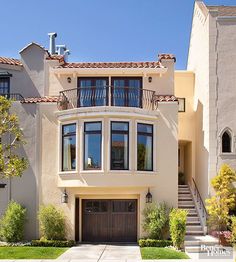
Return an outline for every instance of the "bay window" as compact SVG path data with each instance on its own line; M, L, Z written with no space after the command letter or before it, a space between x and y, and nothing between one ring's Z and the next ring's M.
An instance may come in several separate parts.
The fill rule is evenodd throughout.
M69 124L65 125L62 126L62 171L68 171L75 170L76 168L76 125L74 122L73 124Z
M137 128L137 169L141 171L153 171L153 125L148 124L144 124L138 123Z
M102 132L102 123L100 122L88 122L84 123L84 168L85 170L90 169L101 169L101 152Z
M128 170L129 168L129 123L127 122L111 122L111 170Z

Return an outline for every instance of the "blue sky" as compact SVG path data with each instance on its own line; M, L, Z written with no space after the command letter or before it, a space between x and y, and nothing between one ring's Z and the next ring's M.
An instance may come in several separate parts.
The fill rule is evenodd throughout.
M136 61L157 60L157 53L174 53L177 58L176 69L185 69L186 64L189 40L193 7L194 0L68 0L64 1L60 0L39 0L35 1L29 0L9 0L4 2L1 8L1 25L0 56L15 57L19 57L18 53L20 49L30 42L34 41L39 43L48 48L48 38L47 33L56 31L58 33L57 44L67 44L67 48L71 50L70 61ZM205 4L218 5L236 5L236 0L205 0Z

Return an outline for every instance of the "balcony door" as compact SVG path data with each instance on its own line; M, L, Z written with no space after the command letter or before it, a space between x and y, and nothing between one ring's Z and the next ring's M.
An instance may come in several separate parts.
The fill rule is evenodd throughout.
M79 78L78 79L78 99L77 104L78 102L78 107L82 107L101 106L106 106L108 103L108 85L109 79L106 77L81 77Z
M133 107L142 107L142 77L112 77L111 81L112 83L112 98L111 103L112 101L112 106Z

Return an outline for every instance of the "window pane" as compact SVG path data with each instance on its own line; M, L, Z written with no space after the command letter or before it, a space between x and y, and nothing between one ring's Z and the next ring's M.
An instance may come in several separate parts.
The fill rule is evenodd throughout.
M90 123L85 123L85 131L101 131L101 122L92 122Z
M74 135L69 136L63 137L63 171L75 170L76 166L76 136Z
M138 124L138 132L140 132L152 134L153 130L152 132L153 126L152 125L144 124Z
M185 112L185 98L178 98L179 108L178 107L178 112Z
M115 131L115 130L118 131L128 131L128 129L129 123L119 122L112 122L112 130Z
M112 134L112 142L111 169L120 170L124 169L122 170L128 169L128 134Z
M137 154L138 158L137 160L138 166L138 170L145 170L150 171L153 169L152 165L152 137L150 136L140 135L139 133L138 138L138 143Z
M85 144L84 161L85 161L84 165L85 169L101 169L101 134L91 134L87 133L86 135L85 133Z
M9 84L10 80L9 78L0 78L0 95L7 94L11 93L10 92L10 88Z
M76 131L76 124L72 124L70 125L64 125L62 129L63 131L63 135L72 134L74 134Z

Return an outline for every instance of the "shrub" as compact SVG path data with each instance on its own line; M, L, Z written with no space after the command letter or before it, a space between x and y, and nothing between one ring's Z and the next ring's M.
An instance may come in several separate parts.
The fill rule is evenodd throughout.
M230 241L233 243L236 243L236 217L234 216L232 216L231 219L231 232L232 232Z
M40 207L40 209L38 215L40 227L40 230L43 237L47 240L65 240L65 221L64 214L61 210L55 209L57 208L52 205L47 205L49 206L44 206Z
M171 240L164 240L148 239L140 239L139 242L139 246L142 247L163 247L172 246L172 244L173 244Z
M208 223L212 230L217 230L222 231L226 230L230 220L229 211L235 207L235 200L236 194L232 186L232 182L236 181L236 172L227 165L225 163L220 169L219 174L211 180L211 184L215 191L215 195L210 198L206 200L207 205L206 207L209 214Z
M71 247L75 245L75 241L73 240L32 240L31 242L31 246L49 247Z
M18 242L22 240L23 239L24 229L24 225L26 218L26 209L21 206L21 205L14 201L11 201L8 205L7 209L6 209L5 213L0 221L0 235L3 240L9 242Z
M186 210L178 209L173 209L170 214L170 233L173 244L177 249L179 249L183 246L186 230L186 226L187 212Z
M144 231L148 233L148 237L152 239L155 239L162 240L167 238L169 233L169 218L170 208L164 203L158 205L153 203L154 204L148 204L143 211L144 219L143 227Z

